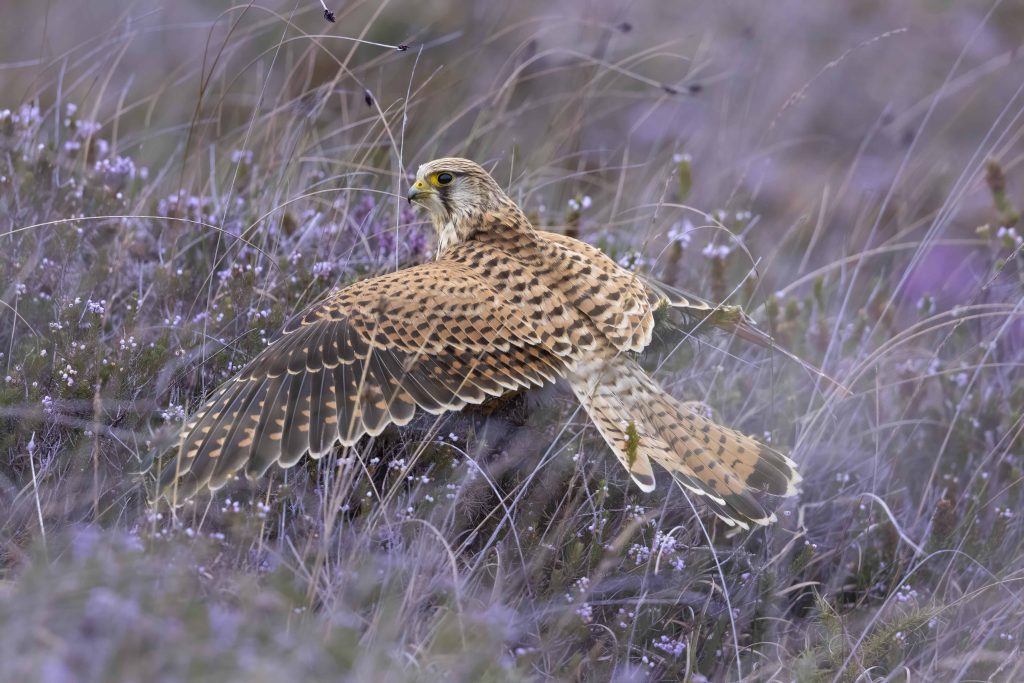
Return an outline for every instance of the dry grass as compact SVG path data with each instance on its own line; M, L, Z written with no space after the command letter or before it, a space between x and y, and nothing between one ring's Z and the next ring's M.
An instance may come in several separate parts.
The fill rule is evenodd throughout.
M1024 102L1012 29L1024 23L1016 7L905 1L884 4L783 2L755 10L702 2L684 12L653 2L617 9L475 3L345 4L329 26L315 3L236 7L218 17L204 6L170 2L134 17L100 3L87 14L57 2L46 18L34 3L14 3L19 30L0 29L0 194L0 678L11 680L535 680L1014 680L1021 677L1024 411L1024 257L1017 223L1024 200ZM404 428L254 483L241 481L175 512L147 505L145 463L192 406L267 343L289 314L330 287L430 258L430 230L401 203L409 169L443 153L485 161L540 225L578 233L624 262L677 286L746 306L782 343L854 389L846 397L783 358L720 335L683 336L669 328L642 362L679 397L707 401L724 420L790 450L806 475L802 494L785 503L773 528L730 536L666 477L652 495L635 490L562 386Z

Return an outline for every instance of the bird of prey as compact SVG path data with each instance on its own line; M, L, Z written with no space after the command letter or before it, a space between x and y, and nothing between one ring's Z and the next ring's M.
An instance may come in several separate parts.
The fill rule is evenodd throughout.
M159 476L159 491L172 500L183 500L202 488L217 489L242 470L250 479L263 475L272 464L291 467L306 453L317 459L340 444L351 446L365 434L378 435L388 424L408 424L418 408L436 415L521 389L566 379L604 440L640 489L651 492L655 486L653 463L665 469L731 526L765 525L775 519L755 493L793 495L800 477L791 459L748 436L722 426L665 392L631 356L650 344L660 293L592 246L572 238L535 229L519 207L480 165L463 158L443 158L421 165L407 199L427 210L439 237L435 261L361 281L331 293L296 316L277 339L217 391L185 425L176 454Z

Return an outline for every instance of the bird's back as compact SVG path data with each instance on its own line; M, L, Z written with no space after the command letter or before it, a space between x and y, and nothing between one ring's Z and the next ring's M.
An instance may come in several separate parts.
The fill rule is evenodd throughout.
M609 446L640 487L648 492L656 486L652 462L668 470L681 485L705 497L712 509L731 524L768 524L773 518L755 494L792 495L799 480L794 464L783 455L738 432L716 424L664 391L626 352L642 351L650 342L654 325L653 297L643 280L591 246L566 236L534 230L524 214L483 169L466 160L443 159L421 167L409 198L429 205L440 236L438 260L361 282L331 293L298 316L274 342L212 396L184 427L177 454L160 475L160 489L172 499L186 498L201 487L218 488L239 472L255 478L275 463L291 467L306 453L318 458L339 444L354 445L364 434L377 435L389 424L407 424L417 409L439 413L565 377Z
M573 343L585 351L606 350L610 353L643 350L650 342L654 325L652 298L638 275L623 268L595 247L567 236L545 231L504 231L491 229L480 235L478 244L482 251L493 249L504 257L493 269L485 269L486 276L510 288L527 286L529 296L517 297L517 305L529 306L538 318L551 316L554 307L554 319L578 332ZM490 258L476 266L492 264ZM464 245L460 245L459 253L465 254Z

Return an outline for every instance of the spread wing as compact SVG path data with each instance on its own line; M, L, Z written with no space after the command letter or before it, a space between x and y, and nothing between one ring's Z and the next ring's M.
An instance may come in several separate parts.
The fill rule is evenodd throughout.
M241 469L252 479L261 475L276 461L284 468L295 464L307 451L314 459L330 451L337 442L351 446L364 434L378 434L389 424L408 424L418 407L434 414L481 402L510 390L540 385L564 374L572 360L535 318L507 301L477 270L451 257L360 282L332 293L293 319L279 338L256 357L240 374L220 387L185 426L176 456L161 473L159 490L170 499L182 500L206 485L215 490Z

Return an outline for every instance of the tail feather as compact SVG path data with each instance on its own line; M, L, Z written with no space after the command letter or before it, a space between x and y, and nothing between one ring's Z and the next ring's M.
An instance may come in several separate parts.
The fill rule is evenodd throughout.
M664 392L636 363L625 358L617 358L581 366L571 379L574 388L611 448L637 479L632 467L641 458L649 473L651 460L670 472L687 489L703 497L712 511L728 523L746 528L751 524L766 525L775 521L775 515L766 510L756 493L765 493L782 496L794 495L801 479L792 460L746 435L718 424ZM625 428L616 433L606 427L610 425L632 425L632 442L622 439ZM645 491L654 489L652 477L649 486L640 485Z
M631 419L629 411L623 402L626 387L618 386L614 381L591 382L587 380L598 376L571 376L571 384L575 393L600 433L637 485L645 492L654 491L655 480L650 460L669 446Z

